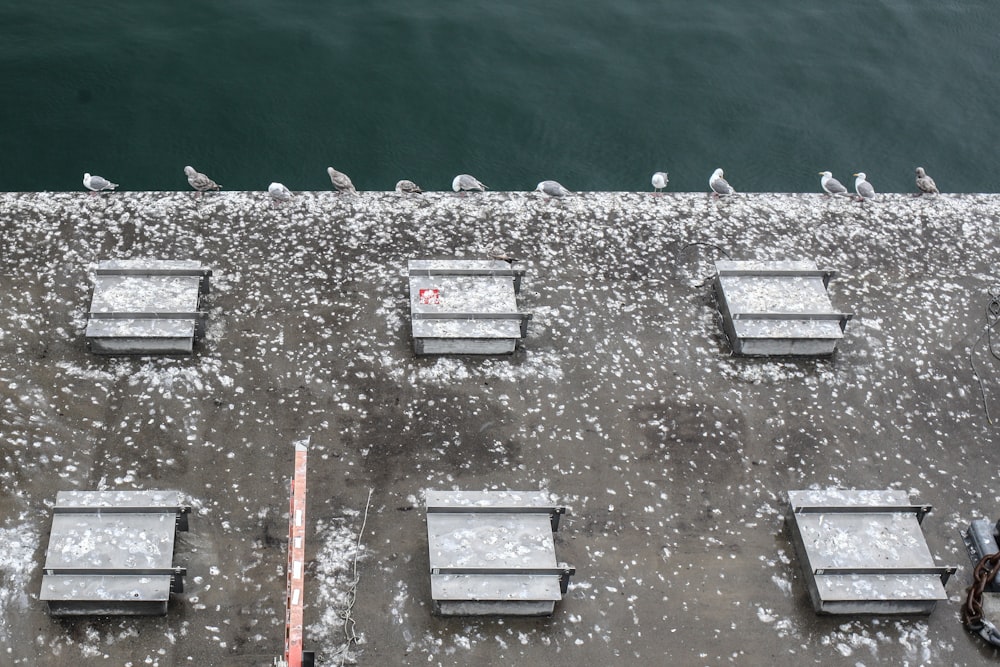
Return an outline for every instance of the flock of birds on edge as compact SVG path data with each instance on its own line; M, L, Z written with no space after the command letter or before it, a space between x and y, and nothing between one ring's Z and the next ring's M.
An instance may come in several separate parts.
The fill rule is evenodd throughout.
M198 193L221 190L221 186L209 177L190 166L184 166L184 172L191 187ZM830 171L819 172L821 189L830 197L852 197L847 188L834 177ZM725 180L723 169L717 168L709 179L709 186L713 197L724 197L736 194L735 189ZM482 192L489 188L470 174L460 174L453 179L452 188L455 192ZM874 199L877 194L863 171L855 174L855 196L857 201L862 202ZM83 185L92 193L115 190L119 185L100 176L84 173ZM534 190L540 192L548 199L561 198L573 193L555 180L543 180ZM934 181L922 167L916 167L916 185L919 195L940 193ZM339 192L358 192L348 176L330 166L327 170L333 186ZM274 182L267 188L274 207L291 200L293 195L289 189L281 183ZM668 172L654 172L651 181L655 193L659 195L669 182ZM398 193L419 194L424 191L411 180L400 180L394 188Z

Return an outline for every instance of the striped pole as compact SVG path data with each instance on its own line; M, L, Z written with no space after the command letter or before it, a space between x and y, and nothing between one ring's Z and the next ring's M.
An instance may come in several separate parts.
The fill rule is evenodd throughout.
M291 485L287 577L286 624L285 635L285 663L290 667L303 667L303 610L305 550L305 520L306 498L307 440L295 443L295 462L294 475Z

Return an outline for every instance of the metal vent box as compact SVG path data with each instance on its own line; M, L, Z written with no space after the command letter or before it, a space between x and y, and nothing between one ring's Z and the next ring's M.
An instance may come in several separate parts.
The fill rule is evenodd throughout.
M98 615L162 615L166 613L170 592L183 592L183 578L187 570L172 565L176 530L187 530L187 514L191 508L181 506L178 491L65 491L57 493L43 574L39 599L46 602L51 616Z
M200 310L203 298L208 294L211 271L194 260L103 260L98 266L85 336L93 353L108 355L143 354L192 354L195 339L204 335L206 313Z
M931 614L938 600L948 599L944 585L957 568L936 566L919 525L931 506L913 505L905 492L896 490L789 490L789 512L786 517L813 605L818 614Z
M556 561L553 537L565 508L555 506L544 491L430 491L426 492L427 527L432 599L436 613L447 616L462 615L550 615L567 590L569 579L576 569Z
M826 289L835 272L818 269L814 261L718 261L715 286L724 329L734 353L740 355L829 355L834 352L851 315L834 311Z
M526 336L530 314L518 312L516 298L525 271L500 260L408 260L412 333L415 352L419 354L512 354L518 341Z

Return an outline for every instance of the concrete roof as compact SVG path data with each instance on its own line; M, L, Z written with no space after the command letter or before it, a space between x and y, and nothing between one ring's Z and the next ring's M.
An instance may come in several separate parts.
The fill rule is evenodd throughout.
M528 194L300 193L284 208L273 208L265 193L150 193L0 193L0 454L0 663L75 667L83 659L133 665L266 665L282 651L285 538L294 440L310 437L305 644L320 653L320 664L596 664L977 664L996 653L961 627L958 604L971 572L958 532L972 517L1000 517L996 459L999 429L987 423L981 391L969 366L972 345L991 413L1000 419L1000 365L983 348L987 288L998 281L1000 195L886 196L866 205L814 195L742 195L719 202L703 194L589 193L549 202ZM922 525L936 562L961 566L932 616L915 618L816 617L782 519L789 488L898 489L935 508ZM195 508L174 560L188 568L186 588L163 618L50 620L37 596L53 501L59 489L180 489ZM546 489L570 508L555 536L557 554L578 569L553 617L540 619L442 619L431 616L423 489ZM730 356L708 280L723 251L735 260L807 259L840 272L828 289L834 308L855 314L833 359L743 359ZM527 339L512 357L415 358L409 338L406 260L421 257L480 259L497 246L528 265L518 307L534 313ZM88 354L82 332L98 260L136 257L198 260L214 270L207 335L190 358L103 358ZM351 618L360 643L346 648L341 609L348 603L356 553L358 582Z

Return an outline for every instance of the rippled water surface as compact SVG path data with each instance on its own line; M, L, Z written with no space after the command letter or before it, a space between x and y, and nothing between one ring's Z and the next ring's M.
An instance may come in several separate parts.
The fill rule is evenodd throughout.
M0 114L0 190L76 190L85 170L103 175L131 191L187 188L181 168L190 163L231 189L264 189L275 179L295 190L328 189L327 165L349 173L360 190L391 189L399 178L409 178L429 189L447 189L455 173L470 172L495 189L525 190L550 177L575 190L646 190L653 170L669 170L673 190L705 190L711 170L720 165L735 188L745 191L818 191L818 171L828 169L850 186L853 172L864 170L879 191L911 191L914 166L924 165L944 191L997 191L1000 90L1000 11L990 2L887 1L815 3L798 0L697 2L637 0L609 2L475 2L379 0L364 2L229 0L79 3L40 1L0 4L0 79L5 85Z

